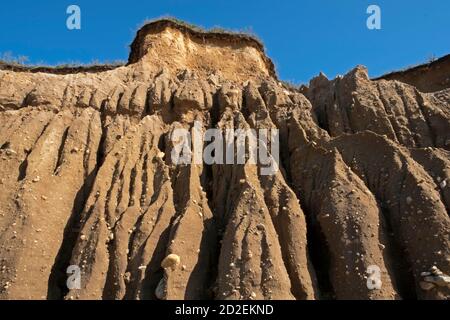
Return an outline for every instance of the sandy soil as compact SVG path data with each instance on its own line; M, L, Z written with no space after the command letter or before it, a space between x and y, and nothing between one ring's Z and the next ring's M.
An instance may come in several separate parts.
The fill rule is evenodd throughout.
M61 74L43 72L0 70L0 299L444 299L450 298L450 152L450 86L427 91L398 80L370 80L363 66L331 81L321 74L300 91L288 88L276 79L270 60L256 43L231 35L210 37L170 23L145 28L133 44L130 64L110 70ZM204 128L278 128L280 132L280 170L274 175L262 175L259 165L175 165L171 160L172 142L169 136L177 128L191 129L195 120L202 121ZM81 267L81 288L69 290L66 285L68 265ZM382 286L374 288L369 284L375 265Z

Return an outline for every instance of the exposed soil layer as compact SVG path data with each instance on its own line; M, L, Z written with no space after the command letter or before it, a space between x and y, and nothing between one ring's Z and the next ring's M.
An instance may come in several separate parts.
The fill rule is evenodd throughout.
M428 63L409 68L407 70L394 72L384 75L375 80L383 79L390 80L396 80L401 81L416 87L418 89L423 92L429 92L438 91L450 87L450 54Z
M132 46L132 63L109 70L62 74L0 70L0 299L434 299L450 298L450 86L432 86L434 74L432 67L425 75L430 86L423 90L419 74L404 82L386 79L370 80L362 66L332 81L320 74L303 93L287 88L277 81L271 63L257 41L242 36L201 34L175 23L153 23L141 30ZM280 168L274 175L262 175L263 166L248 162L241 164L204 164L178 165L172 162L172 135L179 127L194 131L194 121L201 121L203 128L280 129ZM67 270L73 264L81 269L80 289L66 287Z

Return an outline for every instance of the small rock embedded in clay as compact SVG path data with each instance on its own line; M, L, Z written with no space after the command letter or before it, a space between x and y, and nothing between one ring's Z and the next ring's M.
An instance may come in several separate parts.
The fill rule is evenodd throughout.
M171 270L175 270L180 263L181 260L179 256L175 254L170 254L165 258L164 258L161 264L161 267L165 269L170 268Z

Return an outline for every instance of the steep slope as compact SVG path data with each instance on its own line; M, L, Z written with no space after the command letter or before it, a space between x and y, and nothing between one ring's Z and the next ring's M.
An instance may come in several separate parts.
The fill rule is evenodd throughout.
M450 156L450 88L426 93L411 85L394 80L370 80L365 69L358 67L345 76L331 81L321 74L301 93L278 82L275 71L261 44L250 36L199 31L170 20L159 20L145 26L137 33L127 65L107 70L13 70L4 67L0 72L0 299L399 299L403 298L446 299L450 298L450 226L449 209ZM202 129L280 129L280 168L274 175L263 175L261 164L175 164L172 158L174 132L182 127L194 133L196 123L202 123ZM81 288L68 290L66 269L72 264L81 269Z

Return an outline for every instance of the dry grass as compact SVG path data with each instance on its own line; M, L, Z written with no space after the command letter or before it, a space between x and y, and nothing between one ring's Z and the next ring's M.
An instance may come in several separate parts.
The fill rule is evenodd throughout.
M0 53L0 70L5 70L35 72L56 72L71 73L71 69L74 72L79 72L85 70L88 72L92 69L95 70L109 70L126 64L126 61L118 60L101 62L98 60L94 60L90 62L86 63L74 61L59 63L55 65L50 65L43 62L37 63L30 63L28 57L23 55L15 56L12 52L8 51L9 52Z
M220 26L216 26L212 28L208 29L201 26L195 25L185 21L176 18L172 16L163 16L158 18L152 19L148 19L143 22L138 29L139 30L146 26L150 24L154 24L158 23L169 22L173 23L179 26L187 28L195 32L200 33L215 35L227 35L248 38L256 41L261 47L265 47L262 41L253 31L247 29L241 30L229 30L224 28Z

